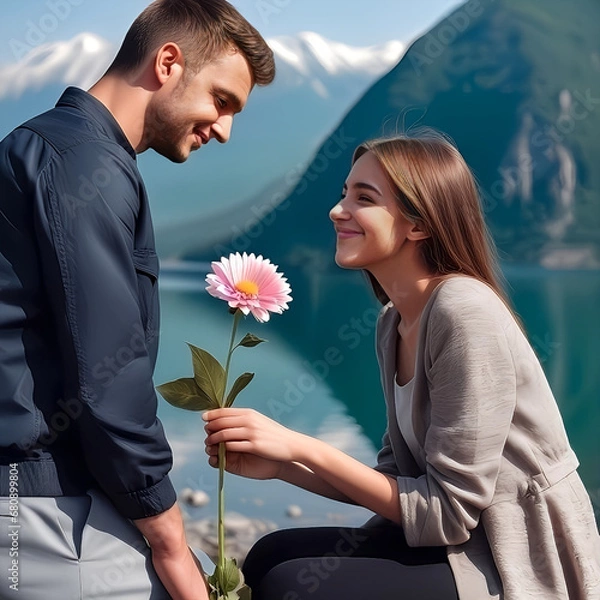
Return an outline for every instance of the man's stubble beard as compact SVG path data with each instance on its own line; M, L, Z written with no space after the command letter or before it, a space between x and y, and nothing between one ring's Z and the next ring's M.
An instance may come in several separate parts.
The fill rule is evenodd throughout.
M150 103L147 108L145 120L145 136L147 141L146 146L152 149L174 163L184 163L190 155L181 147L190 134L190 125L189 120L183 118L180 113L175 107L183 94L176 91L168 103L165 101Z

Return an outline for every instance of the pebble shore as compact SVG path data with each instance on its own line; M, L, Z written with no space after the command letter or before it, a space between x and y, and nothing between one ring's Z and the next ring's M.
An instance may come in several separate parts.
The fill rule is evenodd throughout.
M226 556L237 559L237 564L241 566L249 550L256 541L264 535L279 528L275 522L268 520L248 517L236 512L227 512L225 516L225 524ZM186 537L190 546L202 550L214 561L218 558L218 526L216 516L208 518L197 519L185 518ZM179 500L185 516L187 513L186 507L197 508L206 506L210 501L210 497L204 491L185 488L179 493ZM302 514L302 509L294 504L287 508L286 515L291 518L299 518Z
M228 512L225 516L225 555L230 558L235 558L239 566L241 566L251 546L262 536L279 528L274 522L260 519L253 519L234 512ZM198 520L188 520L185 524L187 540L190 546L202 550L215 562L218 554L218 535L216 518L207 518Z

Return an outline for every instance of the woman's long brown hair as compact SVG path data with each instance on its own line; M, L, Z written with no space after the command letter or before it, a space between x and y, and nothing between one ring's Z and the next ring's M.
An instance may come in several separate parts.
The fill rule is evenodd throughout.
M485 223L478 189L474 176L456 147L444 135L427 129L416 135L376 139L361 144L354 153L353 164L366 152L372 152L386 173L396 194L402 214L410 221L419 225L430 236L419 243L423 259L433 274L445 275L452 274L468 275L487 284L509 305L501 282L501 274L498 264L495 247ZM389 303L389 298L381 286L371 274L367 274L376 296L383 304Z

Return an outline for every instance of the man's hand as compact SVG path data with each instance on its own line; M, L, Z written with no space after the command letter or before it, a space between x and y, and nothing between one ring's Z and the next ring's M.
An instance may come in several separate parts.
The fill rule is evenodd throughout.
M147 540L152 551L152 561L159 578L169 593L173 600L208 600L209 594L205 577L200 564L189 548L186 540L181 513L176 503L173 507L158 515L133 521Z

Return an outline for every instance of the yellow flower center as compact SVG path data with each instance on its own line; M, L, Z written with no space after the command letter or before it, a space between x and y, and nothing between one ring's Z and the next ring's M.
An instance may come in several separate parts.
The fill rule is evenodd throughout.
M239 282L235 285L236 289L240 292L249 295L257 295L259 291L259 287L255 282L248 280L244 280Z

